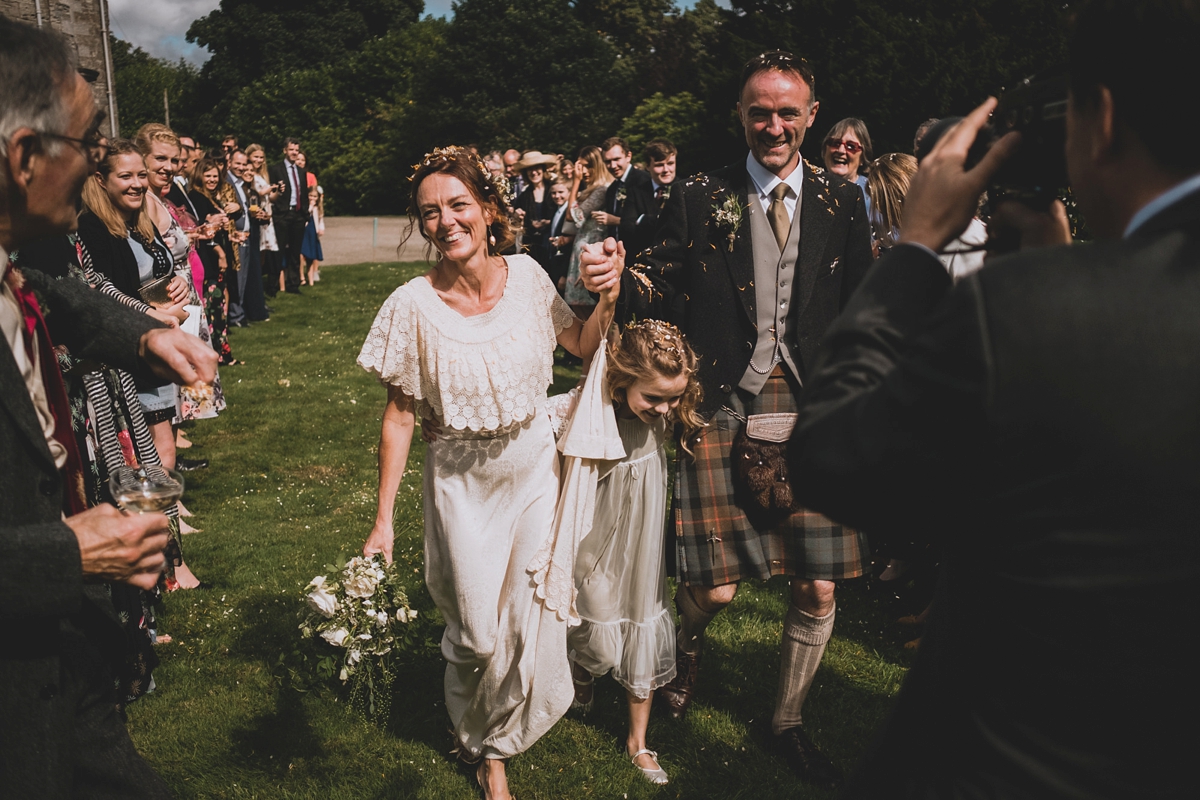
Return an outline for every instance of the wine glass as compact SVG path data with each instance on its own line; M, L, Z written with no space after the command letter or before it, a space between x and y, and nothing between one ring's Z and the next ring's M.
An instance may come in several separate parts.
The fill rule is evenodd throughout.
M109 477L109 487L112 496L121 509L140 513L162 512L180 499L184 489L184 480L177 472L158 465L119 466Z

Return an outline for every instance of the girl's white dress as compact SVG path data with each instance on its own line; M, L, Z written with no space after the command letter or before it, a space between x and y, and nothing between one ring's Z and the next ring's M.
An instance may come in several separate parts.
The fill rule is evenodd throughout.
M643 698L675 677L675 630L668 603L664 540L667 497L666 421L660 418L651 426L636 418L616 421L626 456L601 478L596 491L595 516L592 528L581 540L575 562L577 612L583 623L567 634L573 660L596 677L612 671L614 679L638 698Z
M382 306L358 358L359 365L415 398L418 416L440 425L441 436L427 447L424 470L426 584L447 625L440 649L448 662L445 678L445 702L461 746L473 757L509 757L525 750L567 712L573 696L567 657L567 621L540 601L534 577L527 568L552 534L558 490L558 461L549 418L542 410L551 380L556 336L576 319L539 265L529 255L507 256L509 272L503 297L489 313L464 318L443 302L427 279L419 276L396 290Z

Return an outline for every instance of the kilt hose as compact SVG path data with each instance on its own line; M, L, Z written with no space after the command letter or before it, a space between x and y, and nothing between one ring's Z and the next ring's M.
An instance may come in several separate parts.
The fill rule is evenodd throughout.
M694 459L679 448L676 461L677 479L674 505L675 577L688 584L713 587L752 578L767 579L778 574L813 580L836 580L857 577L866 571L869 551L865 535L805 508L786 515L763 512L735 485L730 457L734 439L743 423L726 408L743 417L754 414L796 412L795 383L791 376L770 378L758 396L737 388L725 406L715 414L707 428L690 438Z

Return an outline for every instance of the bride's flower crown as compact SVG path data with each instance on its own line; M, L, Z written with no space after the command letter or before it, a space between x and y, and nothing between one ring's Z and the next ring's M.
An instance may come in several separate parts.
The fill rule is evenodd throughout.
M512 189L507 177L502 174L494 176L480 156L464 147L453 145L444 147L437 147L425 155L421 161L413 165L413 174L408 178L410 182L414 180L417 173L423 169L444 164L464 158L480 171L486 185L492 188L504 204L512 204Z

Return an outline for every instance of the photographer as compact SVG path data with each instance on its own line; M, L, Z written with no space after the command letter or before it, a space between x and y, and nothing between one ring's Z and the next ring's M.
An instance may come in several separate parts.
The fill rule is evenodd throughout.
M848 797L1179 797L1189 791L1198 693L1191 663L1179 641L1200 613L1196 583L1200 573L1200 426L1200 154L1161 132L1192 129L1194 103L1174 88L1196 85L1200 70L1191 48L1200 35L1198 0L1096 0L1078 11L1071 48L1065 156L1073 192L1098 242L1071 246L1062 205L1044 214L1009 204L998 207L991 227L1018 231L1025 251L992 262L954 287L934 254L964 230L991 175L1021 144L1012 134L998 141L976 167L964 168L968 150L995 104L989 100L948 133L921 166L908 194L900 244L874 267L827 335L822 355L805 388L790 458L798 501L847 524L889 534L937 538L947 550L935 605L918 658Z

